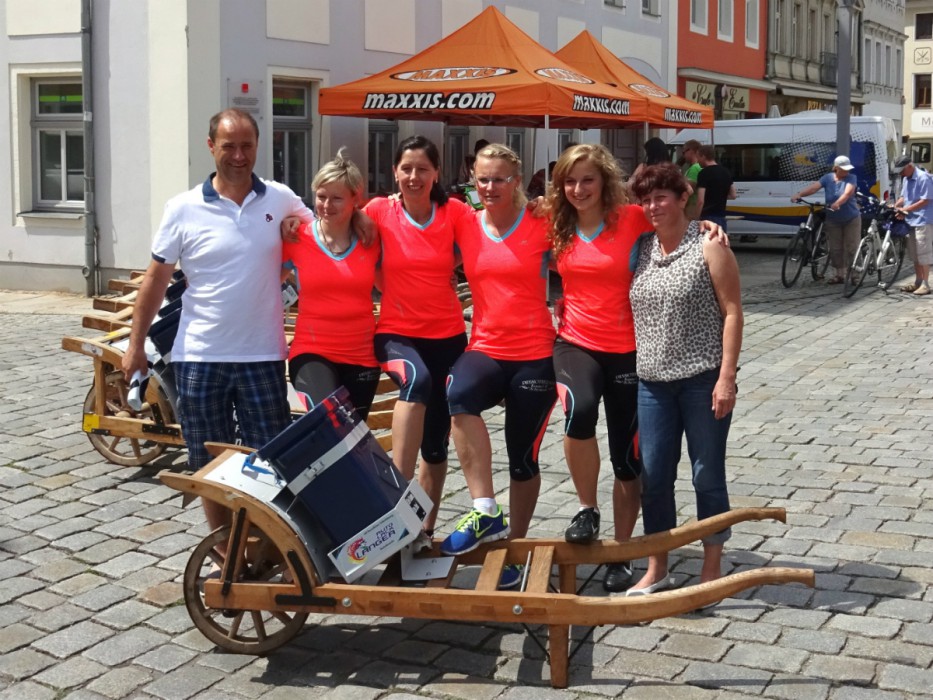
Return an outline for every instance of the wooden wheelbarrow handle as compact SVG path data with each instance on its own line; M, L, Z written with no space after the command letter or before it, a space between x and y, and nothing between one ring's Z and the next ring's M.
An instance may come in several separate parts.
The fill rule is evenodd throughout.
M744 521L771 519L786 523L786 511L782 508L739 508L699 521L692 521L671 530L633 538L622 543L612 540L599 540L585 545L571 544L562 539L525 539L505 540L482 546L472 552L458 556L458 563L466 565L482 564L487 553L495 549L507 548L506 563L524 563L529 553L541 546L554 546L554 563L559 565L576 564L599 564L630 560L670 551L718 532Z

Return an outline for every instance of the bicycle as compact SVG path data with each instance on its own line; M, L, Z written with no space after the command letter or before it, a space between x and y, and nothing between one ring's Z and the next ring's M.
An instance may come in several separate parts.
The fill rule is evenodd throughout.
M807 220L800 227L787 246L782 264L781 277L784 287L789 288L796 283L804 267L809 264L813 280L823 279L829 263L829 256L824 229L825 217L824 204L810 201L800 198L795 201L805 204L809 209Z
M891 206L886 205L882 207L876 198L860 194L859 197L877 210L877 214L871 219L866 233L862 238L853 260L845 276L843 296L848 299L859 289L867 276L877 275L877 286L886 291L890 288L899 275L905 254L907 237L910 232L910 226L904 221L898 218L899 212ZM883 239L880 233L882 229L885 231Z

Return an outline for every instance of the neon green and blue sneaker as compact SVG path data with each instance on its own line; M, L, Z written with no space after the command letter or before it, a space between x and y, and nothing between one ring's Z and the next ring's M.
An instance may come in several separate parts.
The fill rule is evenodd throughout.
M515 564L504 565L498 585L498 590L506 590L518 586L522 579L524 569L523 565Z
M495 541L507 537L509 533L508 521L503 512L500 505L496 514L492 516L486 514L478 510L472 510L459 521L454 532L443 541L440 547L441 554L455 556L469 552L478 547L481 543Z

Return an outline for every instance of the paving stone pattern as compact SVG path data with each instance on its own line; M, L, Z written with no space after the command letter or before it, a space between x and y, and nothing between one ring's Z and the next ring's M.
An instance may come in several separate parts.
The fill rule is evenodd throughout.
M184 452L172 450L148 467L121 467L105 462L80 430L82 404L91 382L90 359L58 349L62 335L81 333L79 316L29 298L28 313L13 313L0 303L0 698L347 698L631 698L801 698L823 700L931 697L933 685L933 408L932 301L865 289L846 302L833 289L806 282L786 292L774 283L745 290L746 330L728 467L733 506L784 506L788 524L765 522L740 524L726 550L725 569L735 571L760 566L807 566L818 572L815 591L799 585L758 587L704 611L639 626L572 631L581 646L571 663L569 690L552 690L542 653L519 626L313 615L301 636L262 659L221 653L192 626L182 602L181 575L191 549L207 533L198 504L182 508L180 496L155 479L158 468L184 468ZM542 447L543 485L532 533L559 536L577 507L563 461L558 410ZM454 458L441 511L445 532L470 502ZM672 572L681 586L697 582L701 550L696 544L672 553ZM501 411L489 414L500 493L507 489ZM677 484L677 502L683 521L695 513L686 465ZM610 470L605 466L600 490L605 522L609 522ZM598 575L588 592L603 596ZM17 294L3 293L0 301L18 301Z

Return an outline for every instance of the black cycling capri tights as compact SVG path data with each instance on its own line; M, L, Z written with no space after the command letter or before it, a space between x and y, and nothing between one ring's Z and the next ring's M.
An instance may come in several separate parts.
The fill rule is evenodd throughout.
M572 439L585 440L595 437L600 397L604 403L611 465L617 479L624 481L636 479L641 475L641 462L638 447L636 353L611 353L587 349L558 338L555 343L553 359L557 383L557 390L565 415L565 434Z
M380 376L380 367L370 367L333 362L319 355L307 353L296 356L289 361L289 375L295 389L308 395L315 406L342 385L348 390L350 401L361 418L365 421L371 407Z
M447 338L437 339L414 338L396 334L376 333L374 341L376 358L386 373L399 385L399 400L425 404L426 409L421 450L421 455L427 464L438 464L447 460L450 429L450 422L445 389L448 372L467 347L466 333Z
M551 357L527 361L496 360L479 351L467 351L454 365L448 381L447 395L451 415L466 414L480 416L482 412L505 400L505 438L511 478L517 481L528 481L539 473L538 454L556 398L553 365Z

